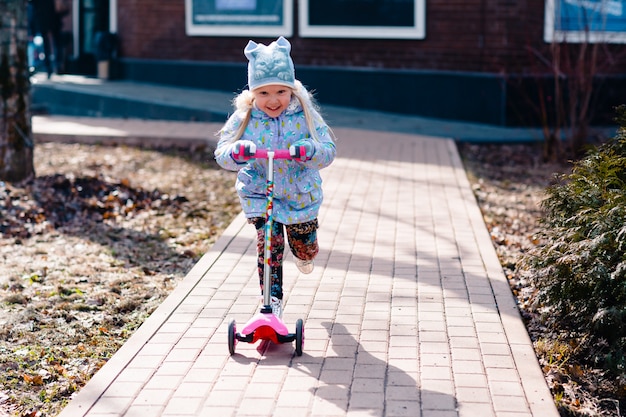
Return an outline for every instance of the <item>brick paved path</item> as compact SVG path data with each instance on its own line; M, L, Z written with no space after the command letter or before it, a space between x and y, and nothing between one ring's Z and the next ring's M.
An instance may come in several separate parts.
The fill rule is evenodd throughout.
M260 300L255 268L254 229L239 215L212 248L146 322L61 413L60 417L203 416L341 417L346 416L473 417L558 417L557 413L452 141L430 137L337 128L339 154L334 164L323 172L326 199L320 217L320 251L313 274L300 276L289 255L285 267L285 323L294 331L297 318L305 321L304 355L295 357L293 344L263 346L238 343L234 357L228 355L227 324L232 317L241 325L258 311Z

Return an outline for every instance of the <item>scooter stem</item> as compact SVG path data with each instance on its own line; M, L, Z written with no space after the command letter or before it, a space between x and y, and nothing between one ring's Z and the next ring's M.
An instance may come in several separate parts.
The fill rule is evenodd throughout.
M271 257L271 248L273 221L273 204L274 182L274 171L273 167L275 154L274 151L267 151L267 172L266 176L267 186L267 204L266 211L265 234L264 259L263 282L264 288L263 292L264 300L264 306L266 307L271 305L271 267L270 263Z

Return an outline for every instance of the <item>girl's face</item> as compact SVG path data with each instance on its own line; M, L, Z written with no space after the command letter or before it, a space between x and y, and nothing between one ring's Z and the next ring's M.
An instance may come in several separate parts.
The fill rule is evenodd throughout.
M264 112L270 117L275 118L279 116L287 107L291 100L292 94L291 89L285 86L272 84L260 87L252 91L258 108Z

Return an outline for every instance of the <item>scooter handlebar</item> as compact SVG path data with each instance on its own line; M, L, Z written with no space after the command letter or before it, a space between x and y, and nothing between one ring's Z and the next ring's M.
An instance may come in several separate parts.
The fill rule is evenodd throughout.
M268 159L268 153L273 152L274 154L273 159L293 159L290 153L289 149L279 149L273 150L261 149L257 149L255 154L253 158L260 159Z

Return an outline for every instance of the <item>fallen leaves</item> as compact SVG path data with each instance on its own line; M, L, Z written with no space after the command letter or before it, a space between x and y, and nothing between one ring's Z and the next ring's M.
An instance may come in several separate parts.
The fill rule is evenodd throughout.
M72 223L99 222L131 217L141 211L153 209L166 210L180 214L184 208L183 203L189 202L184 196L171 196L156 190L147 191L141 188L133 188L127 178L119 182L105 177L75 177L71 175L55 174L37 177L19 189L8 184L0 182L0 205L3 215L0 224L0 237L11 237L28 238Z
M43 377L42 375L38 375L32 376L24 373L23 377L24 381L29 384L34 385L42 385L44 384Z
M0 411L9 406L18 417L56 415L66 403L122 345L172 290L211 245L240 209L234 190L234 175L214 165L211 149L198 149L188 152L168 150L161 151L120 147L44 143L36 145L35 158L37 176L32 182L18 185L0 184L0 301Z

